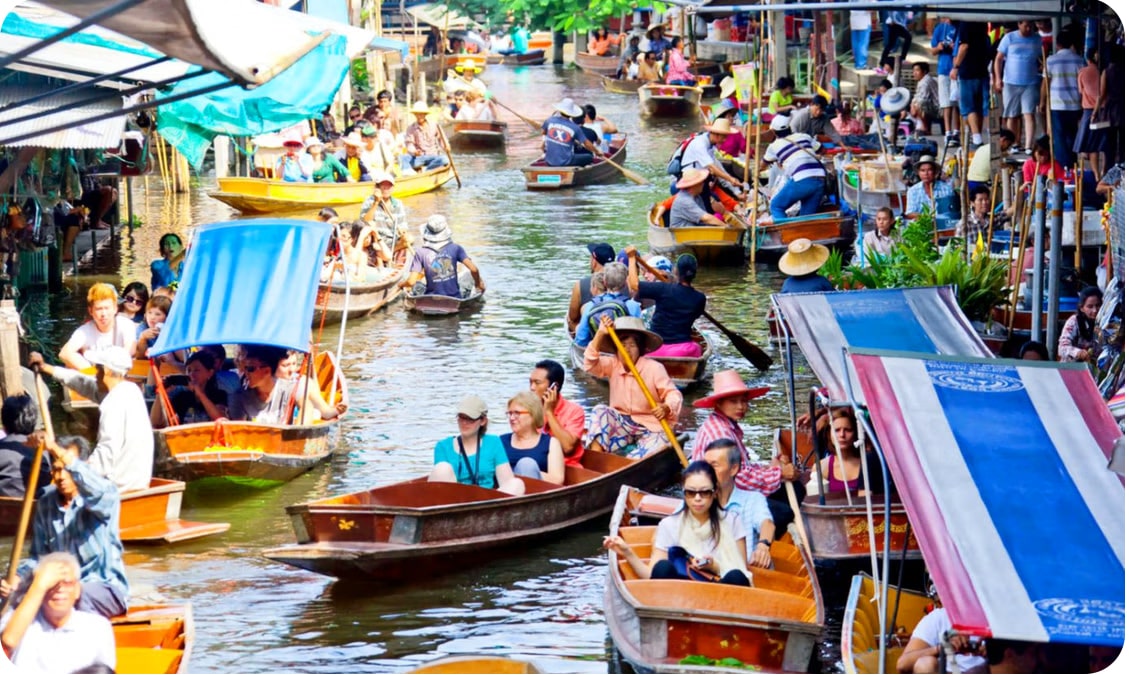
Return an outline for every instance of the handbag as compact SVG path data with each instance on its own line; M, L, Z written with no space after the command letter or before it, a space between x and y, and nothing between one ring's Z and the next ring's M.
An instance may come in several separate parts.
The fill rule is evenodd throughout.
M1105 104L1098 107L1092 113L1089 125L1089 129L1093 131L1107 129L1111 126L1109 104L1108 100Z
M716 574L709 570L695 565L693 559L685 548L678 546L671 546L668 550L668 559L678 573L685 576L694 581L715 582L719 581L720 577Z

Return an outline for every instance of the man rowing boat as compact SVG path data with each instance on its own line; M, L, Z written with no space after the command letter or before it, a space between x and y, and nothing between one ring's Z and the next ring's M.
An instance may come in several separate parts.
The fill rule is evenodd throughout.
M458 264L463 264L471 274L477 289L484 292L486 287L475 264L462 247L452 241L452 235L446 217L436 214L431 216L421 230L423 246L416 250L411 266L409 278L400 285L411 288L422 282L426 283L423 293L414 294L441 295L458 298L463 297L458 281Z

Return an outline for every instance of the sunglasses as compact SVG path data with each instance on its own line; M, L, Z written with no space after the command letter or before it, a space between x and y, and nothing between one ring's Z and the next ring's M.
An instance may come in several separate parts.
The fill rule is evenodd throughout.
M683 489L684 496L688 499L698 497L709 498L713 496L716 490L712 489L705 489L701 490L687 489Z
M124 297L124 302L132 304L141 304L142 300L140 297L132 295L128 295Z

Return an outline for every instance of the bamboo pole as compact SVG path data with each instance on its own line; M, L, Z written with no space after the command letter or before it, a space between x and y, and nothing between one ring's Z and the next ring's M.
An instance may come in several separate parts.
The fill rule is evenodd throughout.
M1075 238L1074 267L1078 270L1082 268L1083 207L1082 201L1084 174L1083 161L1079 153L1076 166L1076 175L1074 195L1075 223Z

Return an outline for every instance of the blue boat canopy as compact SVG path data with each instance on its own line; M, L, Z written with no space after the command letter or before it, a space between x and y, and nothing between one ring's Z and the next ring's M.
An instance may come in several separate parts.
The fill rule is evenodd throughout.
M196 229L173 306L160 335L150 352L154 355L206 344L260 344L309 351L313 316L322 262L332 227L320 222L285 219L252 219L202 225Z

